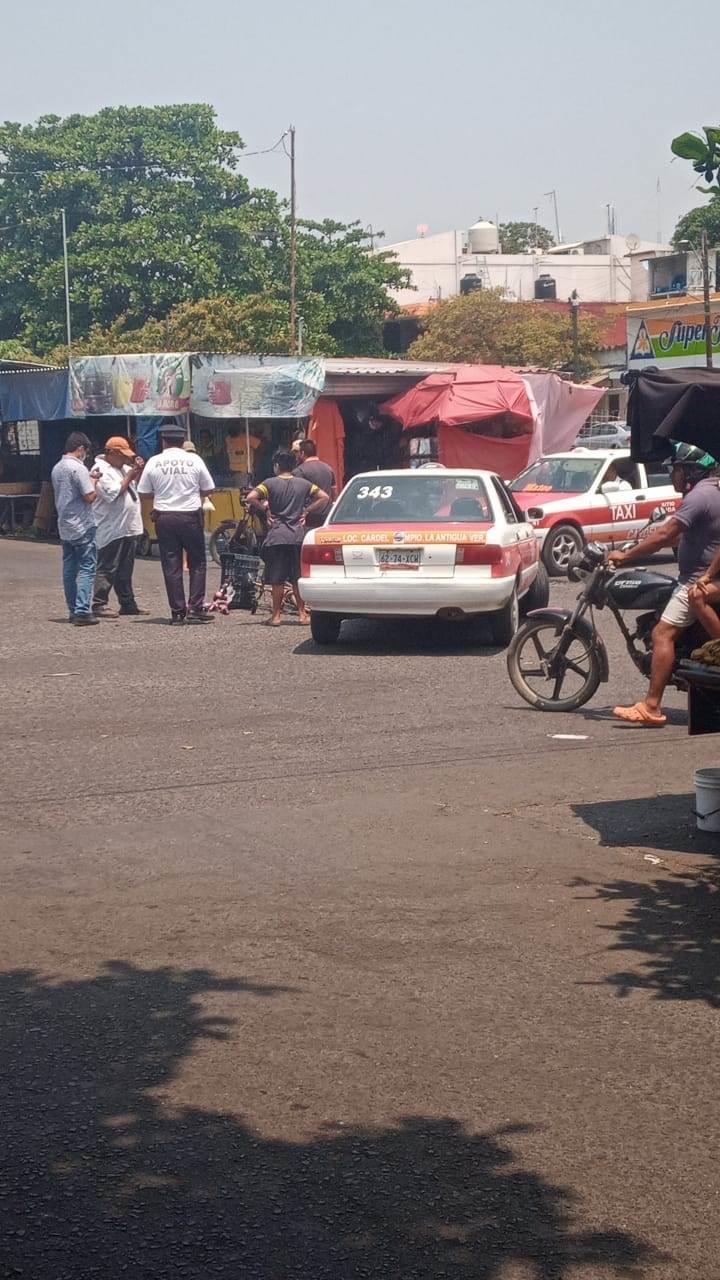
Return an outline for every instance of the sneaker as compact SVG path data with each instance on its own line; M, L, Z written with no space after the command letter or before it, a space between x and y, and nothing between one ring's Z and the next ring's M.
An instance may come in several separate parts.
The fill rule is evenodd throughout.
M78 626L86 626L99 625L99 618L94 616L91 614L75 614L72 619L73 625Z
M214 614L209 614L205 611L200 612L189 612L187 616L187 622L190 624L199 624L212 623L216 620Z
M97 618L109 618L116 619L119 615L118 611L107 605L93 605L92 610L93 615Z
M170 625L185 625L186 619L186 614L178 612L176 613L174 612L171 617L170 621Z
M128 607L121 607L119 610L119 616L150 616L150 610L135 605Z

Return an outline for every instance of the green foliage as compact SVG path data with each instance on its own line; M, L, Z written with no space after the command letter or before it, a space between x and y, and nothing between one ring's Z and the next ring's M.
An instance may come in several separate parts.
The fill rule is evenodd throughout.
M573 363L573 346L570 315L553 310L544 310L542 304L504 301L502 289L485 289L450 299L433 310L424 332L411 346L408 353L412 358L439 361L531 366L553 369L568 369ZM595 364L593 356L599 345L599 328L594 318L583 315L581 308L578 320L580 368L587 373Z
M690 161L696 173L703 176L706 183L714 183L711 187L698 185L697 189L711 197L706 206L693 209L681 217L673 235L673 244L678 245L685 240L697 247L700 242L702 232L706 230L710 244L716 245L720 243L720 126L705 126L701 134L686 132L673 139L671 149L675 156Z
M35 125L3 124L0 132L0 338L16 338L44 353L62 343L64 335L64 295L60 210L66 209L74 338L94 344L105 334L109 343L149 327L148 340L159 340L151 322L163 322L178 307L220 299L223 308L246 301L243 330L265 343L290 345L285 317L289 306L289 225L286 206L272 190L251 189L238 169L243 143L238 133L219 130L210 105L187 104L148 108L106 108L94 116L42 117ZM307 348L365 355L381 350L382 317L392 306L386 289L405 285L408 274L388 255L372 255L360 226L326 222L301 224L298 235L298 313L305 319ZM209 318L190 313L190 329L203 333ZM233 311L228 322L237 331L238 319Z
M713 246L720 244L720 193L710 198L706 205L692 209L679 219L673 235L673 242L676 246L685 241L697 248L699 246L703 229L707 232L709 243Z
M703 175L706 183L716 182L716 188L697 188L708 193L720 190L720 126L707 126L702 131L703 135L685 132L672 140L671 149L675 156L691 161L695 172Z
M250 295L239 301L224 297L202 300L195 303L181 303L164 318L150 320L143 326L136 328L129 327L127 317L120 317L105 329L94 325L87 337L72 346L74 355L177 351L272 354L285 352L288 348L288 314L286 305L267 295ZM60 346L53 351L54 360L66 360L68 348Z
M518 254L527 253L536 248L547 250L555 245L555 238L549 230L542 226L531 222L516 221L500 224L499 230L502 252L506 254Z
M0 340L0 360L22 361L37 362L39 358L35 355L25 346L20 341L12 340Z

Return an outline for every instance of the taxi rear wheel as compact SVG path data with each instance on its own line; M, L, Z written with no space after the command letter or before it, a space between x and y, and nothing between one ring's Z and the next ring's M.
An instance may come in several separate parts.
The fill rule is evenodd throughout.
M533 610L546 608L549 604L550 588L548 573L543 562L539 560L535 579L523 598L522 603L522 613L526 614Z
M566 576L569 565L573 557L581 551L584 544L583 536L578 529L572 525L562 524L557 526L548 533L543 549L543 559L550 575L556 577Z
M310 630L313 641L320 645L332 645L337 643L339 638L342 619L334 614L318 612L313 609L310 614Z
M490 615L490 625L493 642L497 645L505 647L509 645L518 630L520 622L520 607L518 594L515 586L510 598L505 606L500 610Z

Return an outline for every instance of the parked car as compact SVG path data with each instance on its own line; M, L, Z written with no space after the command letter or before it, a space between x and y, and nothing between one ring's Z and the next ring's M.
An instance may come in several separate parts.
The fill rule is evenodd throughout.
M629 446L630 440L630 430L625 422L611 421L596 423L586 423L579 432L575 442L575 446L601 449L622 448Z
M460 619L483 613L488 614L495 643L507 644L517 630L521 609L545 607L548 600L548 581L533 525L526 521L499 477L487 471L436 468L365 473L355 476L344 488L322 528L310 531L303 542L301 592L311 611L311 634L318 644L336 643L343 619L362 617L432 617Z
M521 473L510 485L513 497L531 522L542 549L542 558L551 576L564 576L571 559L589 540L617 546L635 537L658 505L671 514L682 499L671 484L667 470L648 471L644 465L633 462L628 451L603 451L576 449L570 452L546 455Z

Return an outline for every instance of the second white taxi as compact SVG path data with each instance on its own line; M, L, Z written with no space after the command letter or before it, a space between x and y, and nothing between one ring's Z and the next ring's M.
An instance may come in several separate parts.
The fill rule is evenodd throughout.
M632 461L629 450L598 450L576 449L570 452L546 455L522 472L511 484L513 498L532 523L541 546L542 558L551 576L565 576L570 563L588 541L601 542L615 548L635 538L658 506L671 515L680 501L666 469L653 470Z
M535 532L498 476L488 471L435 468L364 473L354 477L344 488L323 526L308 533L302 546L301 592L311 611L311 635L318 644L336 643L343 619L369 617L437 617L451 621L488 613L494 642L507 645L517 629L521 610L545 607L548 601L548 581Z

